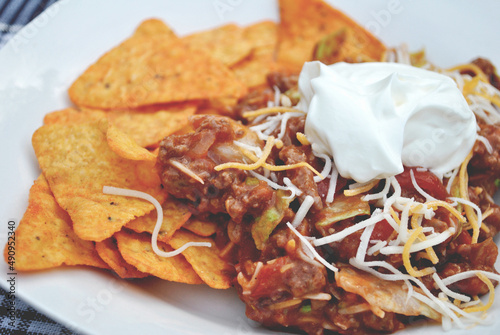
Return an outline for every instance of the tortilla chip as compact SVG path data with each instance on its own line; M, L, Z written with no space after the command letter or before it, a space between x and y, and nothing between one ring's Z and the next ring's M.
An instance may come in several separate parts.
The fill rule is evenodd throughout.
M96 249L99 255L109 266L116 274L122 278L143 278L148 276L148 274L141 272L131 265L127 263L120 253L115 239L112 237L105 240L96 243Z
M144 21L139 25L134 33L135 36L143 35L144 36L152 36L159 35L163 38L169 40L174 40L178 38L174 31L163 22L161 19L152 18Z
M207 51L211 57L218 60L227 66L232 66L246 57L250 54L252 47L251 42L244 38L244 29L234 24L228 24L212 29L203 31L184 37L182 40L194 49Z
M136 267L139 271L153 275L159 278L171 281L193 284L201 284L203 282L193 269L191 265L187 262L183 255L179 255L172 257L160 257L152 250L151 243L151 237L147 234L142 234L132 233L125 231L121 231L115 234L119 250L124 259L130 264ZM166 244L158 241L158 245L161 250L168 252L173 250Z
M190 218L191 214L186 206L183 205L178 201L173 198L169 198L162 204L163 214L163 221L159 233L158 238L166 242L178 229L184 225L186 221ZM126 224L125 227L133 230L138 233L147 232L152 234L156 223L157 217L156 211L152 211L152 212L142 217L140 217Z
M333 8L322 0L280 0L280 12L281 22L278 33L279 42L278 51L278 62L285 67L299 72L303 66L304 62L312 60L313 49L316 43L325 36L346 27L352 29L359 39L359 43L364 47L362 48L371 51L367 54L374 60L380 60L385 50L385 46L380 41L350 18L341 12Z
M225 289L231 287L232 278L231 273L235 271L228 263L219 257L220 251L215 245L214 241L208 238L198 236L184 230L178 230L168 242L173 248L178 249L188 242L208 242L212 243L212 247L190 247L181 253L192 266L194 270L207 285L213 288L220 289Z
M53 124L79 124L96 121L106 117L111 124L130 137L140 146L146 148L153 148L157 147L162 139L180 130L189 125L188 118L196 112L196 105L190 104L181 104L170 106L155 106L156 109L150 110L134 110L106 111L84 108L68 108L47 114L44 119L44 124L48 125Z
M203 221L196 218L191 218L191 219L185 222L182 227L200 236L208 237L216 233L217 229L217 223L212 221Z
M181 107L171 107L167 109L164 108L155 112L142 112L120 111L113 111L108 113L108 120L120 130L131 137L140 147L157 147L162 139L176 132L189 124L188 118L195 113L196 108L192 106Z
M103 186L111 186L141 191L150 194L161 202L166 198L166 194L162 189L160 179L153 170L149 171L148 178L139 178L144 174L145 162L128 160L119 156L109 148L106 136L108 126L106 120L78 125L44 125L33 134L33 146L41 168L59 205L67 211L73 221L73 228L79 237L86 240L101 241L111 236L129 221L150 212L155 207L150 203L142 199L102 194Z
M42 174L35 182L30 191L28 207L15 232L15 269L21 271L46 269L66 265L86 265L103 268L109 268L101 259L95 249L94 243L80 239L73 231L70 217L57 203L44 176ZM4 253L6 262L9 263L9 247L7 244Z
M225 97L231 97L238 98L246 93L246 87L236 79L234 75L228 68L218 61L213 59L203 50L193 49L178 39L166 38L166 34L151 34L137 33L104 55L92 65L73 83L69 90L70 99L78 106L100 109L129 109L147 105ZM139 26L138 31L143 31Z
M120 130L114 125L110 124L107 130L107 139L109 147L117 154L121 157L127 159L137 161L155 161L156 159L155 155L150 152L146 149L140 146L130 137L126 134Z
M276 69L275 55L277 40L277 23L270 21L264 21L245 28L244 37L254 46L251 55L246 59L232 67L236 77L246 84L250 88L260 86L267 83L267 75Z
M100 120L107 117L107 115L105 112L98 110L91 110L89 109L81 110L73 108L67 108L65 109L56 111L46 114L43 121L45 125L58 124L78 124L96 121Z

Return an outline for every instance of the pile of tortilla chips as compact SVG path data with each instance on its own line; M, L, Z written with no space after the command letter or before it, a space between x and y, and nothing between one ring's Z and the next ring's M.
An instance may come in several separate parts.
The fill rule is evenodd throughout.
M220 289L232 287L233 268L220 254L231 249L214 243L216 235L223 233L215 222L203 221L191 214L183 204L167 195L154 168L157 149L162 138L176 133L188 131L188 120L191 115L204 112L227 113L248 93L268 86L266 76L273 71L298 72L305 61L312 60L319 40L325 36L347 30L351 32L342 44L335 39L337 56L354 49L370 59L380 59L385 49L383 45L346 16L319 0L280 0L281 23L261 22L245 27L229 24L181 38L161 20L150 19L141 23L131 37L116 46L87 68L68 90L74 106L47 114L43 125L33 135L32 144L42 172L30 190L28 207L16 231L16 269L22 271L46 269L66 265L85 265L111 270L122 278L138 278L153 276L167 280L193 284L205 283L211 287ZM163 206L163 223L158 238L159 248L167 252L179 248L187 242L212 242L212 247L192 247L175 257L163 258L154 253L151 246L151 238L157 214L152 204L140 199L103 194L103 186L112 186L145 192L157 199Z

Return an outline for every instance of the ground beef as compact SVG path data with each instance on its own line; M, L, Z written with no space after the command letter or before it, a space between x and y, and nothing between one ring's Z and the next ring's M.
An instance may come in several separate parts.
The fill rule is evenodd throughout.
M498 89L500 89L500 79L496 73L496 70L493 64L488 60L484 58L478 58L472 61L472 63L476 65L484 72L491 84L493 86Z
M492 152L490 153L482 142L477 141L474 147L474 155L470 162L469 170L471 170L471 174L480 175L484 178L491 176L495 178L500 178L500 128L493 125L481 124L479 134L480 135L486 138L493 148Z
M305 191L300 197L301 203L307 195L312 196L314 200L313 209L317 211L321 210L323 207L322 199L318 192L317 185L314 179L315 174L307 167L300 167L295 169L287 170L286 175L294 185ZM304 162L308 162L312 161L311 154L310 149L308 153L303 147L291 146L283 147L279 154L279 158L286 164L289 165Z
M448 260L441 271L439 271L440 277L444 278L459 273L471 270L482 270L496 273L494 266L498 253L498 248L491 237L482 242L475 244L460 244L447 250L450 256ZM470 296L487 294L489 288L478 278L474 277L450 285L450 289Z

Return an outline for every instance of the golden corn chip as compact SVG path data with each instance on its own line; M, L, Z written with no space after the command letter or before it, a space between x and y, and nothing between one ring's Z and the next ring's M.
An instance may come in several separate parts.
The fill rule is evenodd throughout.
M127 159L137 161L155 161L156 159L155 155L150 152L146 149L140 146L130 137L126 134L120 130L114 125L110 124L107 130L107 139L109 147L117 154L121 157Z
M44 125L59 124L80 124L82 123L96 121L107 117L107 114L105 112L98 110L91 110L87 109L83 110L72 108L68 108L56 111L46 114L44 118Z
M178 230L168 242L173 248L177 249L189 242L208 242L212 243L212 247L208 248L209 247L190 247L181 253L192 266L194 270L207 285L213 288L220 289L225 289L231 287L232 278L231 273L235 271L228 263L219 257L220 251L215 245L214 241L208 238L198 236L184 230Z
M183 255L179 255L172 257L160 257L152 250L151 243L151 239L150 235L146 234L131 233L126 231L121 231L115 234L120 253L127 262L135 267L140 271L144 273L148 273L162 279L166 280L191 284L201 284L203 282L193 269L191 265L187 262ZM165 252L174 251L168 245L158 241L159 248Z
M15 269L21 271L46 269L64 265L88 265L103 268L108 268L97 253L93 242L80 239L73 231L70 217L57 203L44 176L42 174L35 182L30 191L28 207L15 232ZM9 245L7 244L4 252L5 260L9 263Z
M115 239L112 237L107 239L100 242L96 242L96 249L99 255L109 266L116 274L122 278L143 278L148 276L148 274L141 272L131 265L127 263L120 253Z
M244 29L234 24L229 24L209 30L207 30L192 34L183 38L184 43L185 42L194 49L205 50L209 53L210 56L228 66L232 66L246 57L250 54L252 47L251 42L244 38Z
M73 228L79 237L86 240L101 241L111 236L128 222L135 218L148 213L155 207L145 200L127 197L102 194L103 186L111 186L141 191L151 195L161 202L167 197L162 188L159 178L153 171L149 171L146 178L140 178L145 174L143 170L146 162L128 160L119 156L109 148L106 136L108 126L105 119L97 122L78 125L48 125L40 127L33 135L32 143L41 168L59 205L68 212L73 222Z
M217 227L217 223L212 221L203 221L196 218L192 218L190 219L184 223L182 227L200 236L208 237L216 233Z
M44 117L44 124L48 125L53 124L78 124L95 121L105 118L118 129L129 136L140 146L146 148L153 148L157 147L162 139L182 129L189 124L188 118L196 112L196 105L192 104L180 104L172 106L155 106L149 110L134 110L106 111L84 108L79 109L75 108L68 108L52 112L48 114Z
M258 56L254 55L249 59L244 61L236 67L233 70L237 78L247 85L250 88L252 88L264 85L267 83L267 75L272 72L276 69L276 63L273 59L269 57Z
M271 72L275 70L275 54L277 42L277 23L270 21L264 21L246 27L244 31L244 38L253 45L252 51L249 57L232 67L237 78L251 88L263 85L267 83L267 75Z
M123 132L131 137L140 147L156 147L162 139L176 132L189 124L188 118L195 113L196 108L193 106L175 107L165 108L155 112L110 111L107 115L109 121Z
M134 33L134 36L143 35L147 36L151 36L160 35L163 39L174 40L178 38L173 30L169 27L160 19L151 18L144 21L139 25Z
M147 105L226 97L238 98L246 93L246 87L238 81L230 70L220 62L212 58L203 50L193 49L182 41L171 38L165 38L165 34L158 34L136 33L121 44L108 52L86 70L72 85L69 90L70 99L78 106L100 109L129 109ZM139 26L138 31L143 31Z
M238 102L238 99L228 98L224 98L220 99L212 99L199 106L196 113L199 114L210 114L217 115L234 116L235 108Z
M168 240L178 229L184 225L191 215L186 206L183 205L178 201L172 198L168 198L162 205L163 213L163 221L158 236L164 241ZM153 211L148 214L127 223L125 227L133 230L138 233L147 232L152 234L156 223L157 217L156 211Z
M322 0L279 0L281 22L278 33L278 62L289 68L299 72L305 62L312 60L312 55L315 44L322 38L327 35L346 27L350 28L358 36L362 49L366 49L370 50L368 55L374 60L380 60L385 50L385 46L374 36L343 13L333 8Z

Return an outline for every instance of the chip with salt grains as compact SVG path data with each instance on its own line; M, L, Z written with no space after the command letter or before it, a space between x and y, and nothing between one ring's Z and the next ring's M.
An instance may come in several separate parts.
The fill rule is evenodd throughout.
M152 250L151 241L151 236L148 234L141 234L124 231L120 231L115 234L119 250L124 259L143 273L147 273L166 280L191 284L202 284L203 282L186 260L182 254L177 255L173 257L160 257ZM171 247L164 243L158 241L158 246L162 251L169 252L174 250Z
M103 186L112 186L137 190L150 194L162 203L166 198L166 194L162 187L158 176L152 171L145 173L144 168L150 166L148 162L127 160L121 157L111 150L108 144L106 136L108 125L106 119L97 122L74 125L45 125L38 129L33 136L32 143L40 166L58 203L68 212L73 222L73 229L79 237L86 240L101 241L111 236L129 221L148 213L155 207L150 203L140 199L102 194ZM147 174L147 178L140 177Z
M133 266L126 262L120 253L118 249L117 243L114 237L112 237L107 239L100 242L96 242L95 249L96 247L97 252L102 259L119 277L124 278L143 278L149 275L138 270Z
M170 197L162 203L163 215L163 221L158 236L164 241L168 240L177 230L184 225L191 215L187 207L183 205L177 200ZM148 214L131 221L124 226L138 233L146 232L152 234L156 224L157 216L156 211L153 211Z
M278 61L285 69L294 70L298 73L305 62L312 60L313 51L316 43L325 36L343 28L350 28L356 35L360 44L360 49L369 51L368 55L375 61L380 61L386 49L384 45L375 37L343 13L338 10L333 8L322 0L279 0L281 24L278 33Z
M144 30L141 25L133 36L105 54L86 70L69 88L69 94L72 101L78 106L100 109L128 109L148 105L217 98L238 98L246 93L246 86L242 84L226 66L219 61L212 58L203 50L195 49L176 38L166 37L165 33L155 34L139 33Z
M227 66L231 66L242 60L250 54L253 46L251 42L244 37L244 29L234 24L229 24L192 34L181 39L194 49L205 50L208 52L211 57L220 61Z
M15 232L15 268L19 271L40 270L66 265L86 265L103 268L109 268L97 253L93 242L80 239L73 231L70 217L57 203L44 176L40 175L33 185L30 190L28 207ZM6 245L4 255L6 262L10 262L9 257L9 245Z
M181 253L192 266L194 270L207 285L213 288L220 289L226 289L231 287L234 270L228 263L219 257L220 252L212 239L198 236L190 232L183 230L179 230L166 242L175 249L178 249L188 242L209 242L213 245L209 248L205 247L200 248L196 247L192 247L188 248Z

